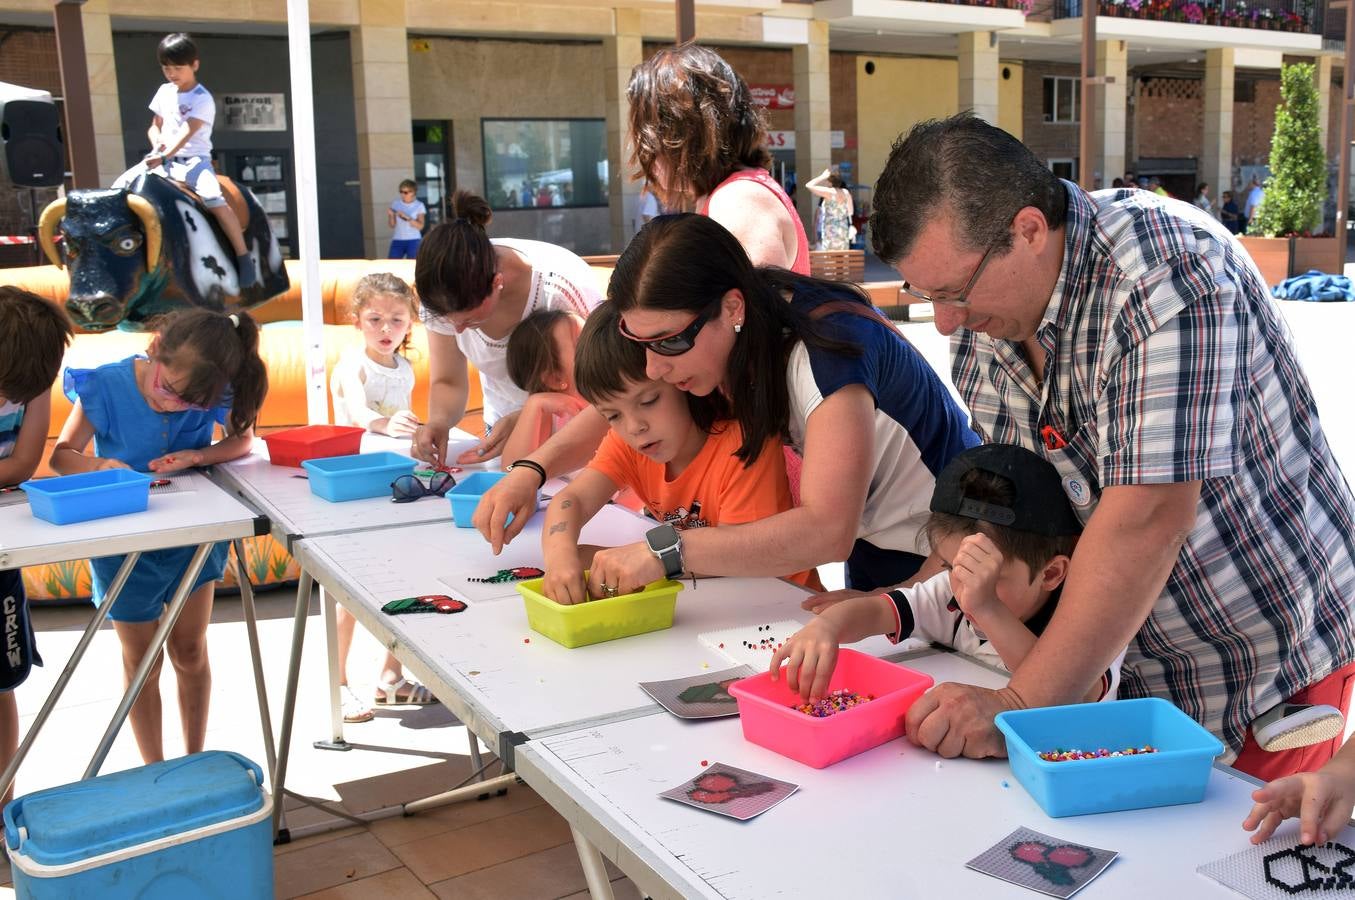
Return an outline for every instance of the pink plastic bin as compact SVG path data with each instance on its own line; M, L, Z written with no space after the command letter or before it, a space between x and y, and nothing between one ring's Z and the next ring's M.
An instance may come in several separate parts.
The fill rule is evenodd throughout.
M274 432L262 437L269 448L269 460L274 466L298 467L306 460L359 454L364 428L352 426L322 425L310 425Z
M730 685L729 692L736 698L745 739L815 768L823 768L904 735L905 716L912 703L935 683L931 676L849 649L841 649L828 690L847 689L876 696L875 700L826 718L814 718L791 708L803 701L786 686L784 670L775 683L766 671Z

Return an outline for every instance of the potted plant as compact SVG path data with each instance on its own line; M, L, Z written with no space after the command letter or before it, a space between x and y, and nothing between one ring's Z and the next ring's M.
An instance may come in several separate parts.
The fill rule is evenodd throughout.
M1337 256L1337 238L1312 236L1321 229L1327 181L1327 162L1324 148L1320 141L1318 88L1314 82L1314 64L1299 63L1283 66L1281 77L1282 105L1276 110L1276 121L1269 162L1271 173L1264 186L1264 197L1258 210L1253 216L1243 243L1258 261L1264 256L1274 255L1277 244L1286 246L1288 263L1281 278L1275 278L1275 272L1265 273L1270 284L1311 268L1330 268Z

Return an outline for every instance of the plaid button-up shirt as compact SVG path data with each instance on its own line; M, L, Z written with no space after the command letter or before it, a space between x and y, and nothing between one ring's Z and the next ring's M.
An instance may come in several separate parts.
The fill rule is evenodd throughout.
M1355 540L1350 489L1332 456L1286 326L1249 256L1218 222L1191 206L1141 191L1087 193L1068 183L1069 204L1062 270L1035 337L1046 354L1043 384L1037 380L1019 344L962 329L952 339L953 378L985 441L1024 445L1054 463L1084 524L1090 518L1105 486L1202 481L1196 521L1161 595L1126 655L1120 697L1165 696L1223 740L1234 759L1253 717L1355 659Z

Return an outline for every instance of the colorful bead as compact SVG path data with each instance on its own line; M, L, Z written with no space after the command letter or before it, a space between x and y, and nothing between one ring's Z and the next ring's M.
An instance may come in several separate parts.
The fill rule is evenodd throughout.
M1049 751L1038 752L1038 757L1045 761L1056 762L1102 758L1107 758L1158 753L1158 749L1147 744L1142 747L1129 747L1113 751L1106 748L1085 751L1076 749L1066 749L1059 748Z
M790 708L812 717L823 718L831 716L875 699L874 695L868 694L863 694L843 688L832 692L822 699L809 703L793 705Z

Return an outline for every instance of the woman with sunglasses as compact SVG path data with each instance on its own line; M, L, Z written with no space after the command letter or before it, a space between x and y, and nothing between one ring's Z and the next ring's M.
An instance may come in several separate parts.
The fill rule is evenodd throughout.
M445 457L449 429L463 417L469 393L469 362L478 369L484 396L485 441L455 460L463 464L478 463L499 456L517 421L528 394L514 384L507 371L507 343L515 327L534 311L559 309L584 318L603 299L589 265L569 250L545 242L489 237L485 229L493 214L484 198L459 190L452 197L453 220L438 225L425 237L416 259L415 280L429 343L430 395L427 422L414 433L413 456L441 465L450 462Z
M688 209L715 219L733 233L757 265L776 265L808 276L811 269L806 231L791 199L767 170L771 162L765 119L754 103L746 83L722 57L706 47L688 44L660 51L634 68L627 89L630 131L633 137L632 164L641 172L665 209Z
M50 457L50 467L61 475L121 467L164 475L192 467L224 463L249 453L254 424L267 390L267 370L258 352L259 330L252 317L194 309L172 314L163 321L145 354L91 369L67 369L64 389L74 404ZM165 647L176 674L186 754L203 750L211 686L206 640L216 581L223 576L229 542L219 542L211 550ZM142 553L109 613L122 646L124 681L130 681L158 629L159 620L197 549L188 547ZM133 732L144 763L164 759L158 661L130 714ZM111 556L92 559L94 604L99 605L125 557ZM225 431L220 440L213 440L218 425ZM94 456L84 452L93 439Z
M957 453L978 443L964 413L920 354L852 286L812 279L777 269L755 269L739 242L717 222L696 215L662 216L645 227L620 257L608 292L621 315L622 334L646 346L648 374L698 395L724 393L744 434L739 456L751 462L768 436L785 435L803 458L800 506L760 521L709 533L685 531L676 550L658 534L646 542L598 552L591 569L590 590L606 584L629 591L675 570L715 575L773 575L846 559L848 586L864 592L902 583L919 573L927 549L920 533L937 474ZM482 503L475 522L493 543L517 532L501 526L509 511L517 511L517 527L535 501L535 472L513 471ZM545 476L571 470L587 460L571 438L573 422L527 460Z

